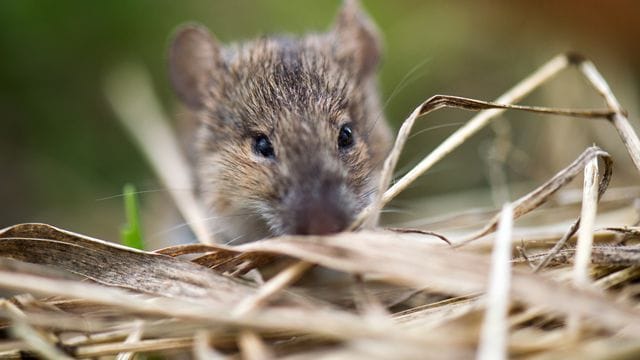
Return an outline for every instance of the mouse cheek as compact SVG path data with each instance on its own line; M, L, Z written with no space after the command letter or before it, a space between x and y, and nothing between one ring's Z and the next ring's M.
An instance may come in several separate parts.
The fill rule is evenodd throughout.
M367 146L364 142L360 142L348 156L344 160L345 172L348 173L346 182L349 189L358 200L359 208L364 204L367 205L372 191L376 188L379 170L382 167L377 164L372 163L373 159L369 155Z
M270 166L266 164L256 164L254 163L251 168L251 173L246 175L246 187L243 195L251 205L251 211L262 216L269 227L280 226L274 222L274 218L281 196L278 195L282 186L281 176Z

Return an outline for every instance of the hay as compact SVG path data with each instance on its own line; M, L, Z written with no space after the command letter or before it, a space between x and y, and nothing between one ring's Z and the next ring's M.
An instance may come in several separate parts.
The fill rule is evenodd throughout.
M593 64L579 57L560 55L493 103L448 96L435 96L416 109L402 127L394 148L386 162L377 200L361 213L353 227L360 230L329 236L286 236L233 247L206 243L209 235L201 228L203 221L190 198L175 199L188 222L195 225L202 244L181 245L150 252L135 250L42 224L22 224L0 230L0 288L20 294L0 300L0 326L6 334L0 342L0 356L14 359L26 354L59 359L109 356L127 360L138 354L176 355L182 353L198 358L294 359L307 358L431 358L438 359L485 358L631 358L640 356L640 228L634 227L637 215L633 203L638 191L607 189L612 175L610 155L595 146L590 148L545 183L507 206L493 217L455 216L433 222L444 229L381 229L377 225L380 210L398 193L505 109L608 119L617 130L636 166L640 169L640 143L620 106ZM439 108L452 106L481 112L390 188L391 175L414 122L422 115ZM607 109L569 110L511 105L569 65L576 65L606 101ZM149 94L148 85L110 82L113 105L128 122L136 114L154 114L154 108L131 111L125 97L115 98L125 86ZM556 198L564 186L584 172L584 193L579 199L540 206ZM524 229L512 223L526 213L541 215L535 226ZM171 177L173 173L150 155L159 175ZM181 159L174 141L162 149L173 153L172 159ZM168 184L183 184L185 179L163 179ZM575 205L582 203L580 218L567 221L579 214ZM137 136L144 136L139 127L130 127Z

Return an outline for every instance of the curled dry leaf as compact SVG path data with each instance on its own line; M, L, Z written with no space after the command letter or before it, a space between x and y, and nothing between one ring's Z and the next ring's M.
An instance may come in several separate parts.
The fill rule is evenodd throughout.
M141 251L66 231L44 224L23 224L0 230L0 256L31 263L43 265L71 272L105 285L114 286L161 296L200 299L223 304L234 303L254 292L255 288L193 263L163 255Z
M592 146L584 151L577 159L542 185L514 202L514 220L537 208L547 201L550 197L581 173L587 163L596 158L601 158L604 163L604 172L600 180L598 190L598 198L601 198L608 187L612 176L612 160L609 154L605 152L596 146ZM495 230L499 219L499 213L480 231L471 235L466 239L461 240L458 246L461 246L468 242L479 238ZM577 226L571 231L568 237L572 236L577 230Z

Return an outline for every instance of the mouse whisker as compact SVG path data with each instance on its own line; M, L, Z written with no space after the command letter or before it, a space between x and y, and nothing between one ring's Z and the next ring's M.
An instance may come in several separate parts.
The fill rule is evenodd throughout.
M152 236L157 236L164 235L166 234L194 224L203 223L210 222L208 221L214 220L220 217L221 216L212 216L193 221L185 222L180 223L167 229L162 230L153 234Z
M153 189L141 190L133 192L133 194L138 195L143 194L156 193L174 191L193 191L193 189L189 188L155 188L157 189ZM124 197L123 193L113 195L95 199L95 201L102 201L115 199Z
M250 216L261 215L257 212L247 212L243 213L238 213L232 214L211 216L200 219L194 221L184 222L178 224L174 226L156 233L153 236L163 235L170 232L195 224L202 223L206 223L215 220L222 219L239 216Z
M432 126L421 130L414 133L409 136L408 139L412 139L412 138L421 134L439 129L444 128L458 126L465 124L465 122L455 122L453 123L441 124Z
M431 58L428 58L413 66L404 76L398 83L394 88L383 104L381 111L377 114L375 119L365 133L367 137L373 129L375 129L378 121L384 116L384 112L387 108L391 101L403 90L410 84L423 77L426 75L426 72L422 72L416 76L414 76L417 71L425 66L427 62L431 61Z
M235 242L241 239L247 235L245 234L241 235L240 235L226 242L225 245L231 245Z
M408 162L401 168L395 170L393 176L394 179L396 179L403 175L408 171L414 167L423 157L419 156ZM456 123L436 125L422 130L415 133L410 136L409 135L409 139L422 133L435 130L437 129L455 126L457 126L465 123L460 122L456 122Z
M396 207L392 207L394 208L385 208L380 211L382 213L387 213L406 214L404 215L410 214L414 214L414 212L408 209L403 209Z

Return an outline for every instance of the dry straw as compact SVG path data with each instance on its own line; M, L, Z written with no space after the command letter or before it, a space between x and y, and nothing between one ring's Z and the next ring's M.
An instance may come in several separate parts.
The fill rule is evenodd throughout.
M418 229L383 230L377 226L380 210L411 183L506 110L607 120L615 127L635 164L640 170L640 142L618 102L592 63L574 54L557 56L495 101L489 102L450 96L434 96L418 107L402 125L393 149L385 163L377 199L359 215L350 232L327 237L280 237L235 247L216 245L205 229L205 219L193 196L181 191L171 193L180 211L202 244L176 246L152 252L139 251L42 224L23 224L0 230L0 288L24 295L3 299L0 309L5 337L0 342L0 356L17 358L27 354L50 358L90 358L106 356L129 359L140 353L169 355L184 353L200 359L405 358L463 359L534 358L632 358L640 356L640 241L633 201L638 189L619 191L609 199L605 196L612 174L611 157L599 147L591 147L539 187L506 205L500 213L481 222L463 216L440 222L476 230L445 235ZM168 189L190 188L183 157L167 124L150 119L164 118L141 71L130 68L109 78L107 92L115 111L143 149ZM414 123L428 113L450 106L480 112L394 184L391 176ZM607 109L577 110L513 105L569 66L576 66L607 104ZM585 173L584 195L575 202L541 207L576 177ZM543 217L526 232L512 223L526 213L533 218L555 210L554 217ZM257 271L268 280L263 283L255 280Z
M507 353L507 337L508 333L507 318L509 307L509 291L511 279L511 244L513 220L513 210L511 204L506 204L502 209L499 226L492 255L492 264L490 282L487 292L487 305L485 318L481 330L480 342L478 348L478 359L483 360L498 359L506 359Z

